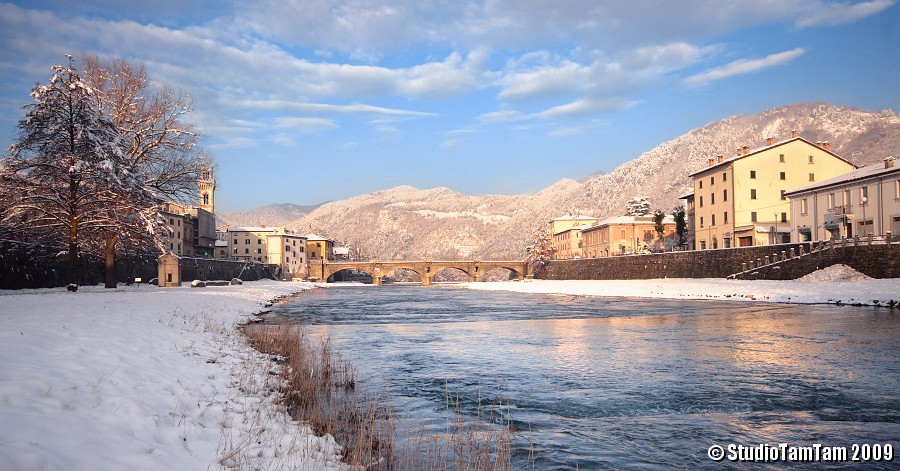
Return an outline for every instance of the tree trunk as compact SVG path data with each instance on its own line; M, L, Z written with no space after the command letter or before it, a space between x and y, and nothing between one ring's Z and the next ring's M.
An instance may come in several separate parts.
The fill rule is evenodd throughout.
M77 225L73 224L70 229L69 236L69 248L68 259L70 284L78 285L78 273L77 275L78 260Z
M115 267L116 246L117 240L116 234L111 233L106 236L105 255L105 288L117 288L117 279Z

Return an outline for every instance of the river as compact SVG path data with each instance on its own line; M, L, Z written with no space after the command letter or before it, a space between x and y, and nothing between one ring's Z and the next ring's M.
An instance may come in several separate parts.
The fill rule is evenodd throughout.
M654 469L660 467L720 469L723 465L707 457L710 446L775 444L840 446L852 451L853 444L891 444L896 455L900 447L900 314L887 308L710 301L603 298L472 291L457 287L381 286L346 286L314 290L273 308L274 316L287 316L305 326L308 333L330 337L334 349L350 360L373 389L389 385L393 404L403 417L423 421L446 416L445 393L459 398L464 412L474 414L479 398L504 397L519 432L513 446L517 469ZM891 468L900 458L888 463L862 463L872 469ZM798 466L820 468L821 463Z

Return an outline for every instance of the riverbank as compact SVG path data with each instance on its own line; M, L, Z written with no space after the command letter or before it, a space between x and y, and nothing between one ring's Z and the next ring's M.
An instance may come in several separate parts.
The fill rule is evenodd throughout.
M780 281L756 280L729 280L721 278L688 279L610 280L528 280L521 282L495 283L464 283L465 288L480 290L587 296L675 299L709 299L809 304L840 304L900 307L900 279L872 279L844 265L835 265L796 280Z
M316 438L309 429L291 420L280 405L270 358L252 349L235 326L252 320L270 300L312 288L313 284L258 281L239 286L161 289L145 285L108 290L98 287L83 287L76 293L68 293L64 288L0 292L0 462L10 469L59 469L82 470L105 469L347 469L340 461L339 447L330 436Z

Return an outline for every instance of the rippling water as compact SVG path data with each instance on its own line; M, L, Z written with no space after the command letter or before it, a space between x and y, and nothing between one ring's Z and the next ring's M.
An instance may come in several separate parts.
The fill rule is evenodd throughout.
M453 287L392 286L340 287L315 290L277 307L272 313L290 317L307 326L308 332L331 337L334 348L352 361L375 389L389 384L394 407L418 421L430 421L445 415L445 392L460 397L464 412L475 413L478 398L505 397L510 401L512 417L523 434L515 442L518 468L532 468L528 450L533 450L535 469L604 469L676 467L686 469L746 466L710 461L706 452L712 444L771 444L847 446L857 443L891 443L900 455L900 313L883 308L822 306L706 301L576 297L473 291ZM892 468L900 458L891 463L867 464L871 468Z

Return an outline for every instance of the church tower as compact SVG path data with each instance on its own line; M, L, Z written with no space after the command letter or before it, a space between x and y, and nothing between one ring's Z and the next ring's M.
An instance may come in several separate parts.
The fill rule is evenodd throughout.
M214 205L214 194L216 186L212 166L208 164L204 164L201 168L200 175L198 180L199 194L199 207L211 213L215 214Z

